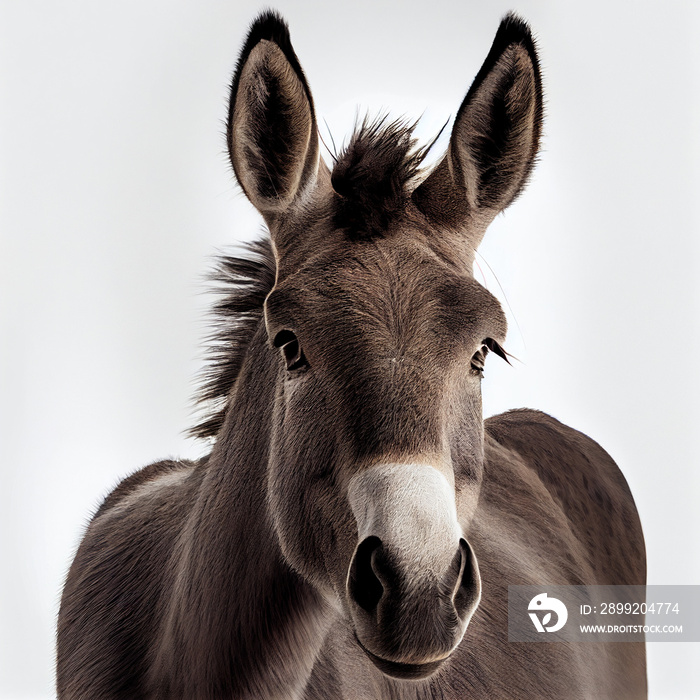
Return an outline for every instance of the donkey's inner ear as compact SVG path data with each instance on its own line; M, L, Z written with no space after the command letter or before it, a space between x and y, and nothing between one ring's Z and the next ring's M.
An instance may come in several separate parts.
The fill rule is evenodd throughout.
M265 12L257 19L252 26L240 57L232 83L227 128L227 138L230 157L237 179L249 199L269 222L276 214L284 211L316 176L319 159L318 138L313 103L307 83L291 44L286 23L274 12Z
M501 23L490 51L461 106L456 117L447 154L442 161L414 193L414 200L427 215L453 227L463 227L469 217L488 225L496 214L511 203L523 188L533 167L538 149L542 123L543 101L539 64L533 39L526 23L513 15L507 15Z

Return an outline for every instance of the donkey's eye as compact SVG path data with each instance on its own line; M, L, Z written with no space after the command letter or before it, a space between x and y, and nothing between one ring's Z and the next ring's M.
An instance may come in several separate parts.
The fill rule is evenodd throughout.
M486 338L482 343L481 347L474 355L471 360L471 373L476 376L483 378L484 374L484 365L487 354L491 351L503 359L510 364L508 358L508 353L494 340L490 338Z
M288 330L281 330L275 337L273 342L274 346L280 348L285 360L288 371L295 371L305 369L308 364L298 339L292 331Z
M484 370L485 358L489 351L488 347L484 344L473 356L471 360L471 374L480 378L483 378L484 374Z

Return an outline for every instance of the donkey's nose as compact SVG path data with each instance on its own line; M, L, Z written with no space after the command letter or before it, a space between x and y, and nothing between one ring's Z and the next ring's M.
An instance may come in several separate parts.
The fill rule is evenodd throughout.
M406 573L402 573L386 554L381 539L375 536L366 537L358 546L350 566L347 585L350 598L370 616L375 617L377 609L383 599L389 600L400 586L402 578L406 578ZM462 538L451 564L438 586L439 595L451 602L460 621L470 615L478 601L480 590L480 579L476 559L470 545Z
M447 658L459 642L480 598L480 579L476 560L469 544L462 537L451 560L439 576L434 570L417 571L400 552L377 536L367 536L357 547L348 572L347 589L357 640L375 664L388 675L403 678L416 678L428 676Z
M356 519L359 542L349 564L346 582L346 600L357 640L373 662L385 673L398 677L424 677L435 670L452 652L460 642L480 598L480 581L476 559L465 539L457 516L454 487L437 468L421 463L382 463L360 471L351 479L348 489L348 500Z

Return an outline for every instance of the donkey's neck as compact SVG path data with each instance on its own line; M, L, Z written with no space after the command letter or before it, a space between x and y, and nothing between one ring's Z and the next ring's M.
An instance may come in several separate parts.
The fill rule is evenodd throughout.
M267 505L267 456L277 367L274 356L264 347L262 326L253 340L235 388L235 397L206 468L201 488L175 554L178 561L171 606L165 613L166 642L159 656L159 668L169 667L159 674L157 696L204 698L295 698L302 692L329 624L329 607L320 594L289 567L282 556Z

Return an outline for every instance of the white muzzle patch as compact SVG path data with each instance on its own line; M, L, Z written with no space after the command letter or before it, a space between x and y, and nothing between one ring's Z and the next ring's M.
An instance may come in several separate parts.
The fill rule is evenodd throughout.
M463 533L457 518L454 489L442 473L430 465L421 464L391 463L377 465L363 471L350 479L348 498L357 523L359 543L369 536L377 536L384 546L398 555L405 566L416 572L419 579L440 578L454 557Z

